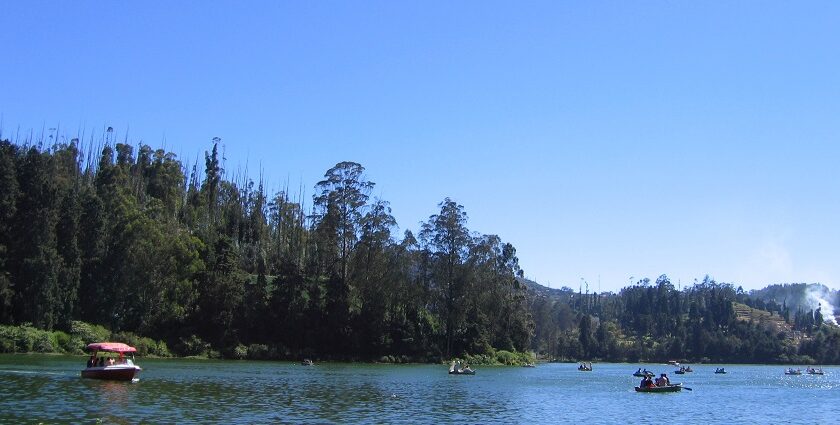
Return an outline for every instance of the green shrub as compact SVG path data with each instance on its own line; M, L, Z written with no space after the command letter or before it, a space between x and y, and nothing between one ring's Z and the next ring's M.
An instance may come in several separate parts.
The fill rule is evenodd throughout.
M199 337L195 335L191 335L188 337L182 337L179 342L178 347L179 353L184 356L209 356L210 345L204 341Z
M266 360L270 358L270 352L268 346L263 344L250 344L247 349L247 358L257 360Z
M61 351L67 353L75 353L71 342L72 340L71 336L65 332L59 331L54 331L53 335L56 347Z
M17 351L17 346L16 342L18 338L17 336L18 332L18 328L13 326L0 325L0 352L7 353L12 353Z
M71 321L71 336L79 338L82 342L82 345L85 346L90 343L109 341L111 334L111 332L103 326L91 324L80 321Z
M229 356L234 359L242 360L248 357L248 348L242 344L238 344L230 351Z
M35 338L34 347L35 351L39 353L50 353L55 352L55 345L51 333L46 331L36 329L34 334Z

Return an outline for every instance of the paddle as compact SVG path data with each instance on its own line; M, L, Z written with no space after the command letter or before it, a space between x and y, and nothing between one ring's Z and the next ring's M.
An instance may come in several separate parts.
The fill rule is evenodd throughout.
M689 391L693 391L693 389L688 387L683 386L682 388Z

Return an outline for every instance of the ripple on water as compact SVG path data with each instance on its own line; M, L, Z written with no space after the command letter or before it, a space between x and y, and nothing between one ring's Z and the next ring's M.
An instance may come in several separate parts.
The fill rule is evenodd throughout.
M692 391L670 394L637 394L631 389L639 380L630 375L638 366L669 373L667 365L596 364L595 372L578 372L572 364L546 364L535 368L481 367L475 376L449 376L444 365L364 365L324 364L305 368L290 363L171 360L148 360L140 363L144 368L140 382L130 383L79 379L80 359L74 357L0 356L0 423L62 422L89 423L100 420L106 423L430 423L655 423L664 421L687 423L833 423L840 412L840 369L827 368L824 376L783 376L781 367L728 365L729 375L713 375L715 365L697 365L694 373L678 376Z

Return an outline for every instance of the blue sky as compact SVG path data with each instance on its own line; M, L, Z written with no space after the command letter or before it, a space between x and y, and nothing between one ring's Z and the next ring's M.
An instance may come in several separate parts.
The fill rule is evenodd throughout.
M390 202L401 230L416 230L447 196L465 205L471 230L496 234L515 245L527 276L547 285L577 287L584 278L592 289L618 290L634 279L668 274L674 283L689 284L705 275L749 289L780 282L819 282L840 289L840 119L840 3L752 1L724 2L653 1L539 2L140 2L38 2L0 0L0 111L4 139L56 127L62 137L101 135L104 127L113 126L119 138L164 147L193 163L217 136L224 142L227 171L264 175L270 190L303 187L309 200L314 185L333 164L346 160L360 162L376 185L374 194Z

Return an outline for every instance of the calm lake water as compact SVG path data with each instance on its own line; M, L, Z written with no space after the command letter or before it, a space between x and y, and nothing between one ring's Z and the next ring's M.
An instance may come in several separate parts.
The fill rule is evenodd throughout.
M692 365L695 372L676 376L671 366L651 364L594 364L594 372L578 372L575 364L542 364L534 368L508 367L478 367L476 376L449 376L445 365L400 365L320 364L309 368L292 363L266 362L137 359L144 369L138 382L113 382L79 378L86 357L31 355L0 355L0 423L250 423L530 423L677 423L684 424L777 423L840 424L840 367L826 367L824 376L784 376L782 366L726 365L728 375L714 375L715 365ZM639 379L630 375L639 367L669 374L673 382L680 381L694 390L668 394L645 394L632 391Z

